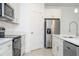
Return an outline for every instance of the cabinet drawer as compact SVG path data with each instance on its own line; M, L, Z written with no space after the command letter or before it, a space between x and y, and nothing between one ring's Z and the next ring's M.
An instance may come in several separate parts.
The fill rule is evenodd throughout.
M64 56L70 56L70 52L68 52L65 48L63 52L64 54Z
M77 47L74 45L68 42L64 41L63 43L64 47L63 45L64 49L63 47L64 51L64 56L66 53L70 53L67 55L71 56L75 56L77 52L76 51Z
M64 49L69 49L75 51L77 47L74 45L68 42L64 41L64 43L63 43L65 47Z

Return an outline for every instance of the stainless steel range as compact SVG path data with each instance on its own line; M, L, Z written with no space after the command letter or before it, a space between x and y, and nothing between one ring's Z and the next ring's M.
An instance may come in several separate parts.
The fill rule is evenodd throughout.
M6 38L13 38L12 43L13 55L14 56L20 56L21 54L21 36L19 35L5 35Z
M5 28L4 27L0 27L0 38L4 38L5 36Z
M5 28L4 27L0 27L0 38L13 38L12 43L12 52L13 56L20 56L21 54L21 36L19 35L5 35Z
M12 45L13 49L13 56L20 56L21 54L21 36L19 36L14 38L13 39L13 45L12 43L13 47Z

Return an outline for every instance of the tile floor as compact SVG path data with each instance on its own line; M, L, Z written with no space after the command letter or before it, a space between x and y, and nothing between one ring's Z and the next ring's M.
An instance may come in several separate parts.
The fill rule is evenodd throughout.
M52 56L52 49L48 49L42 48L44 49L40 49L29 52L31 53L27 53L23 56Z

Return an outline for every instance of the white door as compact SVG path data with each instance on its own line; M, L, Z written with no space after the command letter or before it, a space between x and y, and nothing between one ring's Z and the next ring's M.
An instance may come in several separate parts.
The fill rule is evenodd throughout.
M44 40L43 36L44 38L43 33L44 35L44 30L43 27L44 29L44 24L43 19L41 15L41 13L36 11L37 12L33 11L32 12L31 18L32 18L30 21L30 31L29 36L30 40L29 44L30 42L30 49L32 50L40 48L42 48L44 44L43 45Z

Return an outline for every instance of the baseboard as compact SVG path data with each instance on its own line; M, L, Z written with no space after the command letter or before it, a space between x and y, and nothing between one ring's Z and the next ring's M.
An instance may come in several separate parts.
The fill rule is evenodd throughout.
M25 53L30 53L32 51L30 50L25 50Z
M30 51L34 51L42 49L43 48L39 48L37 49L32 50Z

